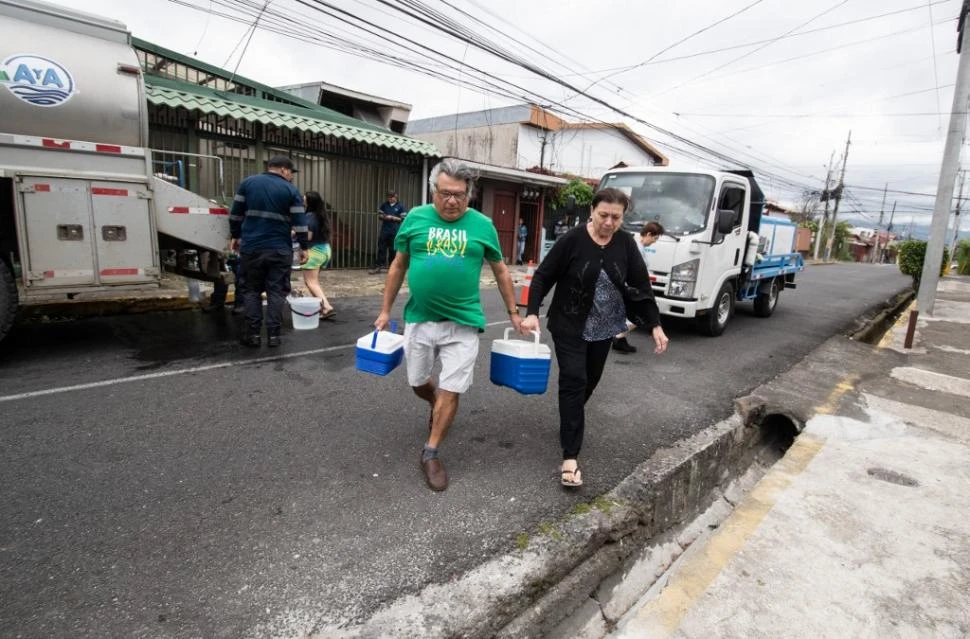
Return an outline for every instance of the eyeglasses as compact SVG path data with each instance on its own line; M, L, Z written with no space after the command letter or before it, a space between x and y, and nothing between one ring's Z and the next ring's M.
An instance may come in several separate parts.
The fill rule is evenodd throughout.
M444 201L453 200L457 202L466 200L468 196L467 192L436 191L436 194L441 197Z

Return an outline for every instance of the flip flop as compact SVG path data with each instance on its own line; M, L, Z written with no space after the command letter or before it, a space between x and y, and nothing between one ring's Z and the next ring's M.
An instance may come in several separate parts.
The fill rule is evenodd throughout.
M577 468L573 470L561 470L561 485L565 487L578 487L583 485L581 469Z
M336 313L334 309L330 309L329 311L323 312L321 313L320 318L322 320L327 320L335 318Z

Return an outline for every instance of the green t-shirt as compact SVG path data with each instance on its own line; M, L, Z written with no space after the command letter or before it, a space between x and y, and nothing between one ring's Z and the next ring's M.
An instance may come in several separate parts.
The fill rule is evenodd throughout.
M460 324L484 329L486 322L480 299L480 277L483 261L497 262L502 260L497 230L488 217L473 209L468 209L462 217L453 222L443 221L432 204L413 208L402 223L395 240L395 250L410 255L408 278L410 294L404 313L404 320L409 323L449 320Z

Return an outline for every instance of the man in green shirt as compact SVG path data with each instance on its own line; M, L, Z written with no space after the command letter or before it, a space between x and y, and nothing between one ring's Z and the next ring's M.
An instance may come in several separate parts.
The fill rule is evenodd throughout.
M496 229L488 217L466 205L473 195L475 174L467 165L449 157L432 168L429 181L434 203L413 208L404 220L395 240L396 256L388 271L381 311L375 323L376 329L385 330L393 304L407 273L410 296L404 310L405 332L405 350L409 383L416 395L430 404L429 436L421 454L421 467L429 488L438 492L447 488L447 475L438 455L438 447L445 437L456 415L460 395L470 387L479 345L479 334L486 324L480 298L480 275L483 261L488 261L514 328L520 332L521 319L515 302L513 282L502 256ZM441 362L441 369L437 385L431 376L436 360Z

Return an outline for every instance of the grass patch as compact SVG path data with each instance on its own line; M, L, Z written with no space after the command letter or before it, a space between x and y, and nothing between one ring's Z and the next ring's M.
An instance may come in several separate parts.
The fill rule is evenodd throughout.
M515 542L516 546L519 550L523 550L527 549L529 542L529 535L526 533L519 533L516 538Z
M595 498L592 503L592 506L605 514L609 514L617 504L614 502L601 495Z
M555 524L547 522L540 523L538 528L540 533L553 539L557 540L561 539L561 535L560 531L556 528Z

